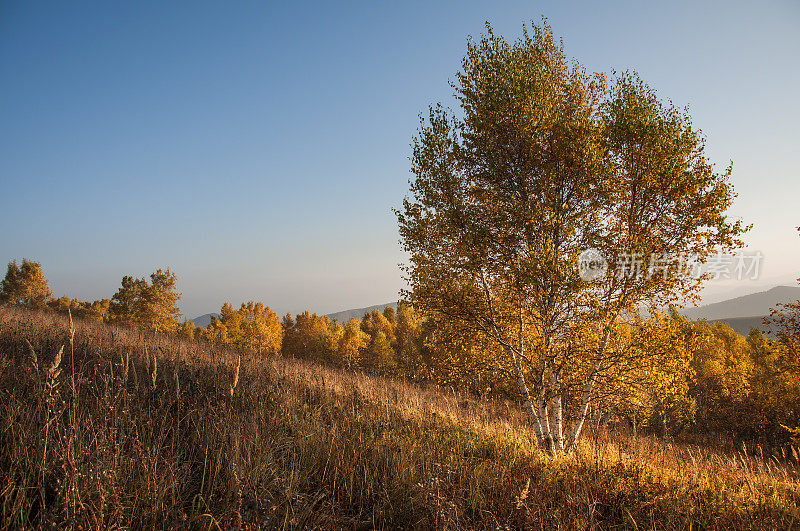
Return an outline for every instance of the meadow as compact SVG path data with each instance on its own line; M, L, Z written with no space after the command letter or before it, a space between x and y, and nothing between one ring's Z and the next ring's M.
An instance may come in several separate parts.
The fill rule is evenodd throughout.
M277 528L356 529L408 528L413 529L719 529L790 528L798 522L800 489L797 453L770 454L759 448L719 449L620 431L591 430L574 455L553 458L540 451L522 413L512 401L478 399L441 388L335 368L303 360L233 349L228 346L71 318L59 314L4 307L0 309L0 526L4 529L57 527L231 529Z

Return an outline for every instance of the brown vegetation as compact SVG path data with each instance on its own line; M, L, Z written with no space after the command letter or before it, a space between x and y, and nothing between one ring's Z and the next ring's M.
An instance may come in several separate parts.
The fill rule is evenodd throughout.
M4 528L80 525L85 528L126 527L397 528L599 527L680 528L699 525L708 528L788 527L797 517L800 490L796 456L774 456L750 450L724 454L693 446L665 444L657 439L593 433L572 457L549 458L539 450L521 412L507 402L479 400L397 380L334 369L311 362L268 356L76 319L73 337L67 317L4 307L0 311L0 517ZM64 348L59 364L53 358Z

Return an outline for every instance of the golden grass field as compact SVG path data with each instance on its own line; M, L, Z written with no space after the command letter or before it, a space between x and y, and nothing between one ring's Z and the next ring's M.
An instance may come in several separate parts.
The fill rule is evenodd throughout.
M171 337L76 320L72 328L64 316L3 308L0 315L0 528L9 529L45 527L234 529L269 528L365 529L395 528L444 529L687 529L786 529L800 525L797 455L771 456L759 450L725 451L609 432L590 433L575 455L556 459L539 452L521 414L512 403L477 400L433 387L329 368L301 360L259 357L203 342L181 342ZM60 363L52 364L63 346Z

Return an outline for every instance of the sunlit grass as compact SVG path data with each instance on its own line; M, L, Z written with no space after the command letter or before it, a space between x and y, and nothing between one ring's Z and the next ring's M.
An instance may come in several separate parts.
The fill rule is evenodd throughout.
M187 342L99 324L75 322L74 358L69 343L69 323L61 316L2 309L0 313L0 510L3 528L80 524L84 529L113 527L274 528L607 528L617 526L632 528L788 528L798 515L798 470L796 456L771 456L749 449L726 453L695 445L667 444L655 438L602 432L590 434L575 456L553 459L536 450L522 414L510 403L481 401L440 389L335 369L300 360L258 357L199 342ZM60 347L65 346L60 375L50 379L46 371ZM38 371L33 367L27 339L37 354Z

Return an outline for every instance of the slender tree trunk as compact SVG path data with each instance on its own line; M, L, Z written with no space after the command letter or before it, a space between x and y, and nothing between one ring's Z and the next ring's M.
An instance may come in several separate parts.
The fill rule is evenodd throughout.
M525 410L527 413L531 422L538 441L540 445L544 445L545 441L541 422L536 410L523 373L516 355L512 349L508 349L511 353L519 389L522 396Z
M518 339L519 351L519 357L512 347L508 346L506 347L512 358L518 385L524 402L524 406L533 426L539 445L544 446L546 441L543 431L542 420L535 407L523 372L520 363L520 359L524 357L524 350L525 346L524 335L524 323L522 307L519 307L519 335Z
M597 372L600 361L605 353L610 335L610 326L605 329L597 354L597 358L594 369L584 386L580 405L573 429L569 444L566 451L568 454L573 452L581 434L585 421L591 400L592 393L597 379Z
M552 410L548 411L548 406L546 396L545 364L543 360L539 367L538 381L540 386L538 408L539 416L542 421L546 445L549 451L553 456L557 455L557 449L554 440L553 432L551 427L550 416Z
M591 399L591 394L597 377L593 374L589 379L584 386L581 402L575 422L569 444L566 451L568 454L573 452L581 434L585 421Z
M538 404L538 412L541 420L545 441L544 440L546 446L552 455L556 456L556 449L553 438L549 420L548 409L545 397L544 390L541 391Z
M555 392L555 395L553 399L554 434L554 445L558 452L563 452L564 448L563 429L563 412L561 391L560 387L560 383L557 376L551 376L551 383Z

